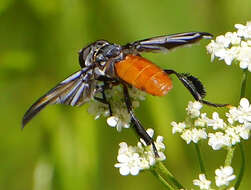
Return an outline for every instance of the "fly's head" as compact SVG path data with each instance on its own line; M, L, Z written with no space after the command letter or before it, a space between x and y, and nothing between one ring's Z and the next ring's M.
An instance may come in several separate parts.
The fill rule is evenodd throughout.
M122 52L122 48L121 46L116 44L112 44L104 40L99 40L95 42L80 50L79 53L79 62L81 67L85 67L93 64L95 65L104 66L108 60L115 59L121 56Z
M79 51L79 63L82 68L87 66L94 65L95 63L95 57L100 48L101 48L107 44L110 44L107 41L103 40L99 40L95 42L90 44Z
M105 75L112 78L116 76L114 68L114 64L122 60L124 56L124 53L122 52L122 48L121 46L116 44L112 44L104 40L99 40L95 42L82 49L79 53L79 61L80 65L82 68L84 67L93 65L93 71L94 69L96 75L100 76L101 75Z

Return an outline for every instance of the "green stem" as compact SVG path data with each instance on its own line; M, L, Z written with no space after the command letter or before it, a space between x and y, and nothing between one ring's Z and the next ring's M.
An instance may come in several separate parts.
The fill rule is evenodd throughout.
M241 166L239 174L237 178L237 180L234 187L235 187L235 190L237 190L239 187L244 174L245 166L245 156L243 146L240 142L239 146L241 155Z
M246 84L247 80L248 71L246 68L243 72L241 84L241 90L240 99L244 97L245 97L246 88Z
M196 151L197 156L199 161L200 169L201 173L202 173L206 175L206 172L202 158L199 146L199 144L195 143L194 143Z
M153 169L154 169L155 172L162 178L163 178L164 181L171 186L175 188L173 189L185 189L175 178L171 173L165 166L162 162L158 161L157 161Z
M155 170L151 170L152 174L165 186L168 190L174 190L174 188L165 181Z
M234 154L235 147L228 147L227 152L226 158L225 161L225 166L231 166L232 161ZM222 190L227 189L223 186L219 187L219 190Z
M225 161L225 166L231 166L232 161L234 154L235 147L228 147L227 154Z
M234 154L235 147L228 147L227 152L226 158L225 161L225 166L231 166L232 161ZM223 190L228 189L224 186L222 186L217 189L219 190Z
M237 177L237 179L235 185L235 189L237 190L239 187L243 177L245 169L245 156L244 149L242 143L239 143L239 145L241 156L241 164L240 171ZM241 83L241 90L240 99L244 97L245 97L246 90L246 86L248 71L246 68L243 72Z

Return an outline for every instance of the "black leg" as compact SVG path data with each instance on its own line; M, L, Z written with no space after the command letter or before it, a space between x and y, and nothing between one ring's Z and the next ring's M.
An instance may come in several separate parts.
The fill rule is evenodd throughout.
M120 84L120 82L118 80L104 76L101 75L101 76L96 77L95 79L99 81L102 81L104 84L95 92L98 93L100 92L102 94L102 98L94 96L94 99L98 101L107 105L108 105L109 110L110 114L111 117L112 115L112 110L111 105L107 100L105 93L105 90L108 89L112 89L112 87Z
M168 74L175 74L178 78L189 91L191 93L195 100L196 100L204 104L216 107L225 107L230 105L228 104L217 104L209 102L202 99L205 97L206 93L204 88L201 82L195 77L191 75L184 73L177 73L176 71L172 70L163 70Z
M113 112L112 111L111 105L107 100L105 93L105 89L107 89L106 86L105 82L104 85L101 86L96 92L96 93L100 92L102 94L102 98L95 96L94 95L94 99L104 104L108 105L109 113L111 117Z
M132 109L132 104L129 95L127 86L124 83L123 85L123 89L125 101L128 111L131 117L131 122L132 122L135 129L140 138L142 138L145 142L148 145L152 144L153 150L156 158L158 158L159 157L158 152L155 145L153 140L148 134L140 122L135 116Z

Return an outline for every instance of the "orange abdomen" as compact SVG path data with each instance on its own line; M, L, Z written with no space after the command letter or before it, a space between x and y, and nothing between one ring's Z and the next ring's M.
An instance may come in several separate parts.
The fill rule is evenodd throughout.
M172 82L169 76L160 68L151 62L144 58L139 56L129 55L127 55L125 59L115 64L116 74L117 72L118 77L135 87L148 93L155 96L163 96L167 94L169 90L171 90L172 86Z

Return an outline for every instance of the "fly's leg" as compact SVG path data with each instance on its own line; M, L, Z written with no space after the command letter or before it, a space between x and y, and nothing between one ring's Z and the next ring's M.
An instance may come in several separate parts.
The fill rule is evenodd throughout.
M153 140L148 134L140 122L136 117L133 112L132 108L132 104L129 96L128 89L126 85L122 83L123 87L124 96L127 109L131 117L131 121L133 124L134 128L139 136L139 137L143 139L147 145L152 145L155 156L157 158L159 157L158 152Z
M231 106L228 104L218 104L212 103L203 99L205 97L206 93L205 89L202 83L195 77L186 73L177 73L176 71L172 70L163 70L168 74L175 74L177 77L189 91L191 93L195 100L207 105L217 107L224 107Z
M94 96L94 98L95 100L107 105L109 110L109 114L111 117L113 113L112 110L110 102L108 101L107 100L105 93L105 89L107 89L105 84L101 86L100 87L96 92L97 94L99 91L102 95L102 97L100 97Z
M98 94L96 93L101 93L102 95L102 97L100 97L94 96L94 99L104 104L108 105L109 113L110 116L114 115L113 114L110 102L107 99L105 92L106 89L110 89L114 86L119 84L118 81L115 80L104 76L100 76L95 80L102 81L103 83L103 85L99 87L95 93Z

